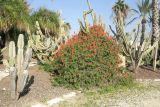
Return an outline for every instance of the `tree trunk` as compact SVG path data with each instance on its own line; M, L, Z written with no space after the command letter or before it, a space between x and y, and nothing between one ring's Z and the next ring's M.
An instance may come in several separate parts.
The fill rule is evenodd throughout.
M158 39L159 39L159 15L158 4L158 0L152 0L152 20L153 18L152 23L152 32L153 32L152 37L153 41L152 39L153 43ZM154 53L153 64L153 69L155 72L156 68L157 54L158 50L158 42L157 45L154 49Z
M146 27L146 21L145 17L143 18L141 24L142 22L142 33L140 41L140 45L141 47L144 40Z
M154 50L155 53L154 54L153 66L153 70L156 71L157 60L158 48L158 43Z
M125 35L124 25L125 25L124 21L124 17L122 17L122 13L119 11L117 15L116 22L116 30L117 34L116 38L119 43L124 45L126 45L122 43L124 43L122 39ZM128 50L126 48L126 46L122 46L126 49L124 50Z

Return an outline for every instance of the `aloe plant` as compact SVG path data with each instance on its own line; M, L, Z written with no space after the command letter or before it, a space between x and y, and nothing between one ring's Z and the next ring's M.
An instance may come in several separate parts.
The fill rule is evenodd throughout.
M28 46L25 52L24 51L24 35L20 34L18 40L17 45L18 51L16 55L16 49L15 42L11 41L9 44L9 60L4 60L3 62L6 67L10 73L11 83L11 97L12 99L16 99L16 96L18 99L20 95L24 90L24 89L28 81L29 73L28 75L28 70L29 64L31 60L32 56L32 48Z

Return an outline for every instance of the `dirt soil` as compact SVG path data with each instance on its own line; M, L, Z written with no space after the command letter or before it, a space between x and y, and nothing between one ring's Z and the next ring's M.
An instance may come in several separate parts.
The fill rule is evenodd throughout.
M56 97L61 96L67 93L72 91L62 87L56 87L52 86L51 81L50 83L50 78L51 78L49 73L42 71L44 70L39 69L39 66L33 66L35 67L30 67L29 71L30 79L30 84L28 84L27 88L29 89L22 95L18 101L11 100L10 95L10 80L9 76L5 78L0 81L0 107L30 107L30 105L33 105L40 102L45 103L46 101ZM138 72L139 73L133 74L134 78L139 79L160 79L160 70L158 70L154 72L152 69L152 67L141 67L138 71ZM2 67L4 66L0 66L0 69L4 68ZM154 93L153 91L152 95ZM137 107L139 107L138 105Z
M51 99L62 95L71 91L62 87L56 87L52 86L51 82L50 81L50 77L49 73L45 72L41 70L40 70L38 66L33 66L35 67L31 67L29 71L30 79L29 78L30 82L27 87L28 89L21 97L18 101L11 100L10 95L10 81L9 76L5 78L0 81L0 107L28 107L37 103L38 102L46 102L46 101Z
M152 70L154 69L150 66L145 67L147 66L145 66L143 66L139 68L137 73L135 75L133 72L133 77L137 79L160 79L160 69L158 69L155 71Z

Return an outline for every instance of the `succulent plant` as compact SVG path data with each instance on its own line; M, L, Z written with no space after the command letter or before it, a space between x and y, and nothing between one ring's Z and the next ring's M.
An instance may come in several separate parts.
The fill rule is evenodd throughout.
M19 98L20 94L23 92L26 85L28 81L27 81L29 76L28 71L29 64L31 60L32 56L32 48L28 46L24 54L24 35L20 34L18 40L17 45L18 51L16 55L16 49L15 42L11 41L9 44L9 60L3 60L3 63L6 67L10 73L11 83L11 97L12 99L16 99L16 97Z
M49 61L50 56L54 55L55 53L54 51L59 48L60 45L64 43L68 38L68 34L67 36L68 28L66 31L65 24L64 20L61 19L63 18L60 18L59 23L59 31L57 36L51 36L47 31L47 29L45 34L42 33L42 32L39 24L37 20L36 22L36 26L35 24L36 30L36 34L31 34L30 30L28 28L29 39L29 43L30 45L33 49L34 54L36 58L37 58L40 63L45 63L48 59Z
M83 14L84 25L82 21L78 20L79 21L80 29L81 31L85 33L89 33L89 26L88 22L89 24L87 16L90 15L91 15L93 23L93 25L101 25L103 28L104 29L106 30L106 26L104 22L103 24L102 18L103 17L99 16L99 20L97 19L97 15L94 10L93 10L89 1L90 0L87 0L87 4L89 9L88 11L84 11Z
M112 32L116 37L117 41L122 48L122 51L123 55L129 58L131 62L131 64L133 68L134 72L137 72L138 69L141 64L143 58L149 53L158 45L159 39L156 40L153 44L154 45L150 45L151 38L149 37L152 35L146 35L150 38L144 38L143 42L142 43L141 45L138 40L139 40L141 34L140 30L142 29L140 29L141 23L140 24L141 20L141 18L138 23L137 21L137 23L135 29L134 29L129 33L124 32L122 29L124 29L124 26L117 22L116 25L120 27L119 30L118 32L117 30L117 34L111 27L110 25L110 28ZM132 43L130 42L133 41ZM122 20L121 18L120 20Z

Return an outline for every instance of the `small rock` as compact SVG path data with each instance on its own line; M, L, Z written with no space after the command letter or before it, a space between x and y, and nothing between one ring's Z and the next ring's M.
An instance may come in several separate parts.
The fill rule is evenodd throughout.
M4 70L6 71L4 72L9 73L9 70L7 69Z
M6 91L6 88L1 89L4 91Z

